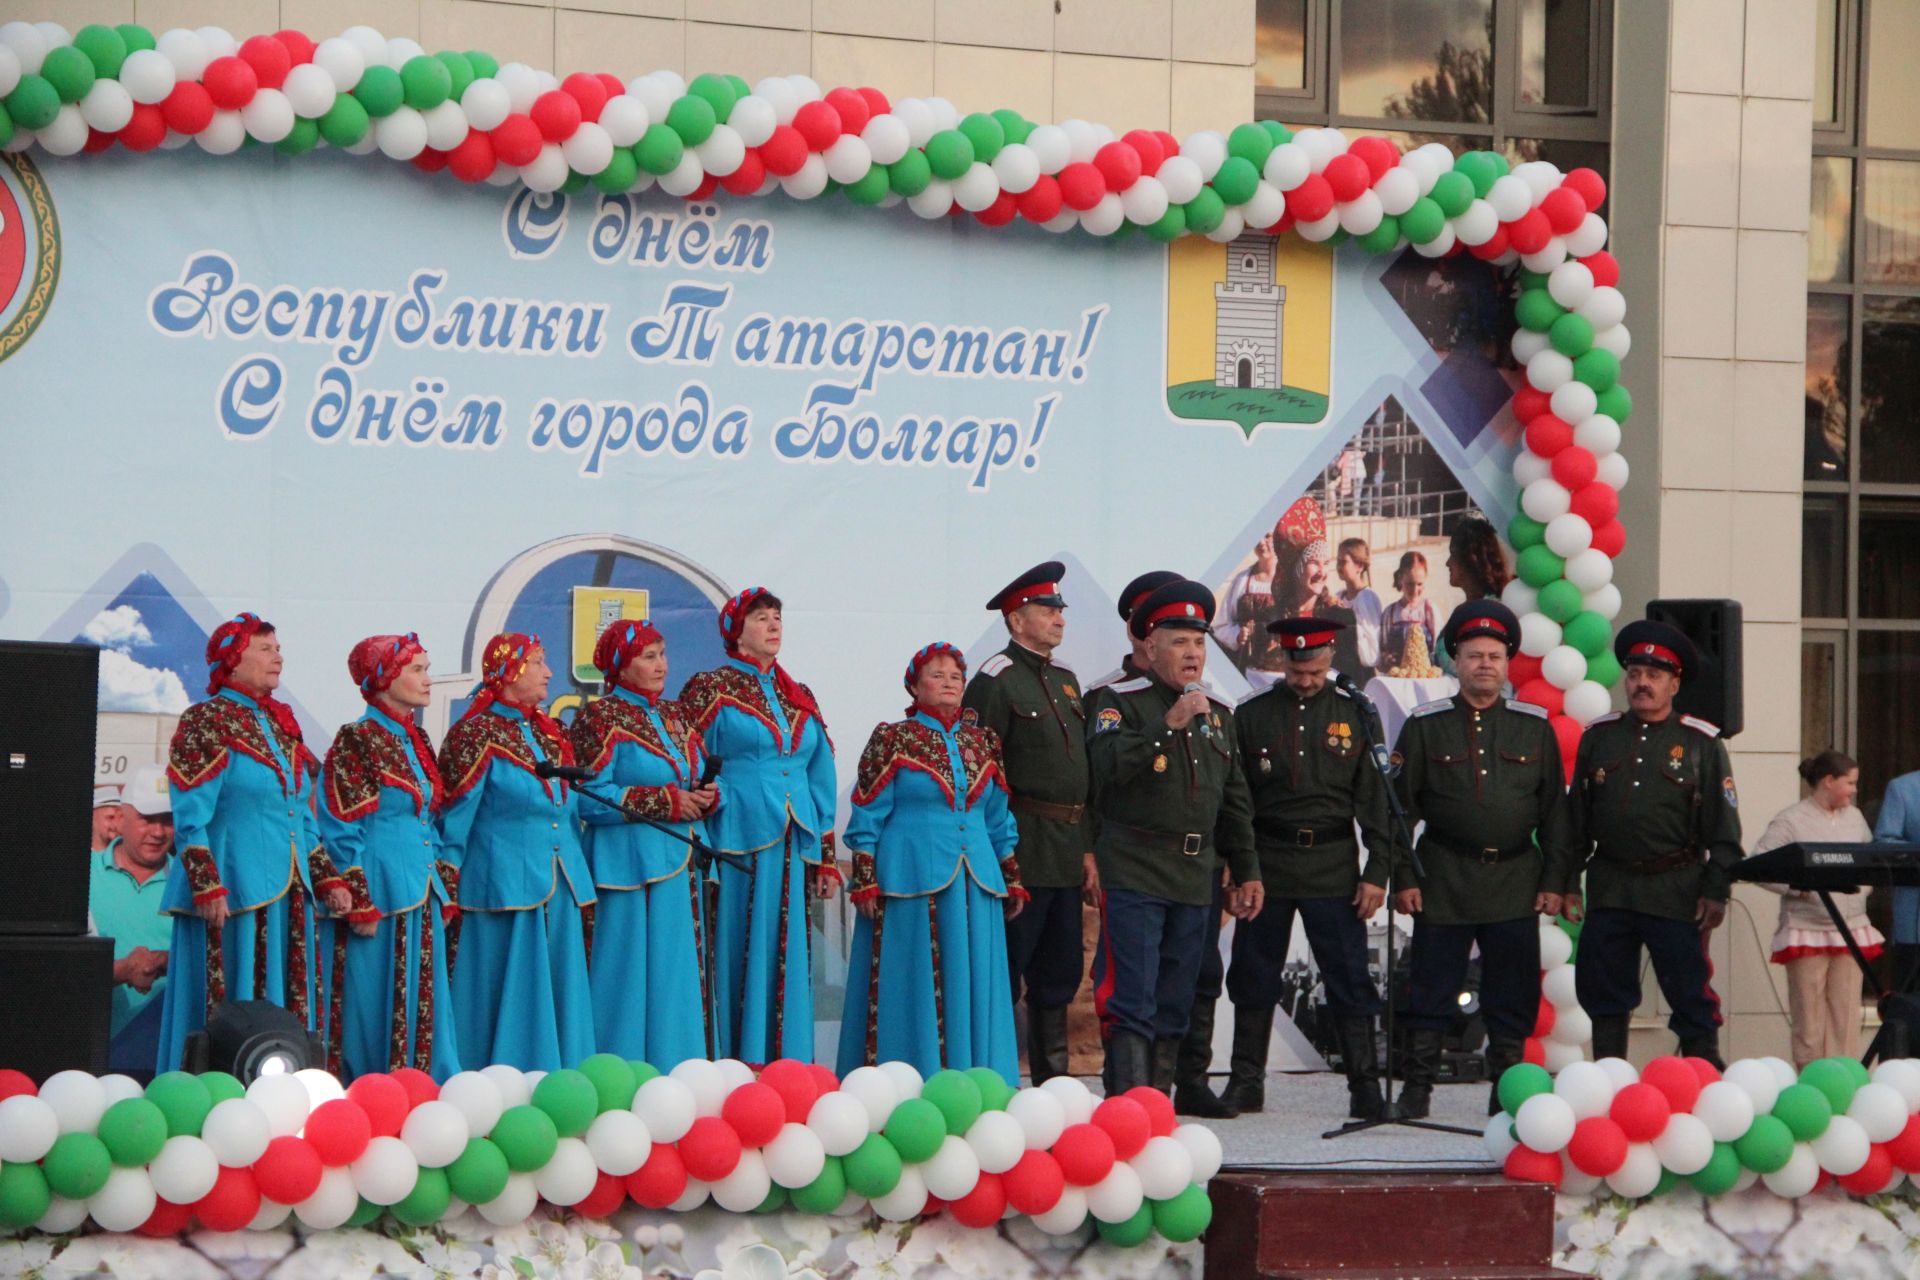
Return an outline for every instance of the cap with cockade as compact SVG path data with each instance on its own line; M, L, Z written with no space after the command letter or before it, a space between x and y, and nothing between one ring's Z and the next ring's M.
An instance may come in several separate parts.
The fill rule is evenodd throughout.
M1065 573L1065 565L1057 560L1036 565L1012 581L986 603L987 609L1009 614L1027 604L1037 604L1059 608L1066 608L1066 602L1060 592L1059 584Z
M1280 638L1283 651L1289 657L1304 658L1333 645L1339 631L1346 629L1348 624L1341 619L1306 616L1280 618L1268 624L1265 630Z
M1125 586L1117 603L1117 610L1122 622L1129 621L1134 610L1156 589L1166 584L1183 580L1183 575L1168 570L1155 570L1138 575Z
M1510 608L1497 600L1482 599L1463 603L1454 609L1442 633L1442 639L1448 653L1457 658L1460 645L1470 639L1483 636L1496 639L1504 644L1510 658L1519 650L1521 631L1519 620Z
M1213 592L1203 584L1182 579L1159 586L1145 598L1132 613L1129 624L1131 632L1135 637L1143 639L1154 630L1164 627L1205 631L1212 621L1216 610Z
M1649 620L1637 620L1622 628L1615 640L1615 655L1622 667L1647 665L1672 672L1684 681L1699 673L1701 662L1697 649L1685 633L1670 624Z

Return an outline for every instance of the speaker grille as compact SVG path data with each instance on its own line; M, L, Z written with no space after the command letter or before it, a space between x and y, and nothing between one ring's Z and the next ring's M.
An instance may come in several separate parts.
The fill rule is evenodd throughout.
M86 923L91 800L96 730L98 651L94 646L0 641L0 790L0 933L84 934Z

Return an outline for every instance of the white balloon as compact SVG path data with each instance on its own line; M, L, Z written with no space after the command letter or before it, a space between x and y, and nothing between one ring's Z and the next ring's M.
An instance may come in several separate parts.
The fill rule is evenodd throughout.
M1487 200L1476 198L1469 205L1453 222L1457 237L1461 243L1470 246L1485 244L1493 238L1499 227L1499 218Z
M808 1185L821 1175L827 1154L824 1143L816 1131L808 1125L787 1123L763 1150L763 1156L769 1176L777 1184L792 1189Z
M1574 444L1591 452L1598 459L1617 451L1621 437L1620 423L1608 415L1595 413L1575 425Z
M1444 223L1439 234L1432 240L1424 244L1414 244L1414 251L1421 256L1431 259L1437 259L1443 257L1452 250L1457 238L1451 223Z
M119 81L125 88L134 102L151 105L159 104L172 92L177 82L176 68L167 57L156 48L132 51L123 62L119 74ZM0 46L0 97L11 90L5 87L5 62L10 55ZM332 82L329 78L329 102L332 96Z
M246 1098L229 1098L215 1104L204 1119L201 1129L202 1139L222 1165L233 1167L251 1166L264 1153L273 1134L268 1115L257 1105Z
M1363 236L1377 229L1384 217L1379 197L1371 190L1363 190L1355 200L1336 206L1340 226L1354 236Z
M519 1226L532 1214L538 1203L539 1195L532 1176L526 1173L510 1173L505 1188L493 1201L474 1206L478 1213L488 1222L498 1226ZM704 1199L704 1186L700 1198Z
M920 1167L928 1194L943 1200L959 1199L969 1193L979 1181L981 1172L978 1156L964 1138L948 1134L934 1154Z
M1821 1169L1837 1177L1844 1177L1859 1171L1868 1161L1871 1148L1870 1140L1863 1126L1848 1115L1837 1115L1832 1117L1826 1130L1811 1142L1811 1151Z
M1605 687L1594 681L1584 679L1565 692L1563 711L1582 728L1611 711L1611 695Z
M630 147L639 141L652 121L645 105L639 98L625 92L609 98L603 107L598 122L615 146ZM738 132L725 125L716 125L716 132L723 127L737 140ZM471 110L463 96L462 106ZM475 86L484 82L475 80Z
M1660 1162L1650 1143L1629 1143L1626 1158L1620 1168L1604 1179L1614 1193L1628 1199L1637 1199L1651 1195L1658 1185L1662 1171Z
M904 1061L895 1060L879 1064L878 1069L888 1077L894 1084L898 1097L903 1100L919 1097L925 1080L913 1065Z
M60 107L54 121L39 131L36 140L50 155L67 156L79 154L84 148L90 136L87 124L76 104L65 104Z
M1624 605L1619 589L1610 583L1590 591L1583 593L1583 609L1593 612L1606 619L1611 620L1617 616Z
M471 1133L466 1117L461 1109L443 1099L435 1099L420 1104L406 1115L400 1137L422 1167L443 1168L452 1163L464 1152ZM609 1113L623 1115L638 1123L630 1112Z
M1572 957L1571 941L1565 932L1552 922L1543 920L1539 926L1540 964L1543 975L1568 963Z
M682 1195L668 1206L669 1211L680 1213L690 1212L704 1204L710 1196L710 1186L699 1180L690 1178Z
M1527 516L1534 520L1545 524L1568 512L1571 496L1567 489L1549 477L1531 481L1522 489L1521 502L1522 508Z
M1557 1013L1562 1010L1578 1007L1577 984L1574 968L1563 963L1544 971L1542 979L1542 994L1555 1009Z
M907 1165L902 1170L900 1180L891 1191L872 1200L872 1209L883 1220L900 1222L910 1220L918 1216L925 1208L927 1192L919 1166Z
M991 166L983 162L976 161L952 183L955 202L969 212L980 212L991 206L998 198L1000 191L998 181Z
M868 145L874 162L889 165L901 159L910 147L911 141L907 124L890 112L871 116L860 136ZM1031 156L1031 150L1022 146L1022 151ZM1034 171L1038 173L1037 157ZM1010 164L1019 164L1017 159Z
M1206 234L1207 238L1221 244L1229 243L1243 233L1245 229L1244 217L1237 208L1227 208L1224 212L1220 224ZM1335 228L1338 229L1338 222L1335 218Z
M1109 192L1092 208L1081 213L1081 224L1090 233L1100 236L1111 236L1127 221L1119 194ZM1240 216L1236 210L1228 210L1223 226L1228 225L1228 220L1238 223Z
M1569 555L1563 572L1568 581L1584 592L1593 591L1610 583L1613 571L1612 561L1601 551L1590 547Z
M1525 215L1533 206L1534 201L1526 183L1512 173L1496 178L1485 198L1501 222L1512 222Z
M1081 1188L1069 1186L1063 1189L1060 1198L1052 1208L1031 1217L1031 1223L1047 1235L1064 1236L1079 1230L1084 1223L1087 1215L1087 1196Z
M912 212L923 219L932 220L947 217L953 204L951 183L934 178L921 192L907 198L907 203ZM1069 226L1077 225L1077 215L1071 210L1064 210L1061 216L1067 218Z
M1158 222L1169 206L1170 200L1166 187L1155 177L1144 175L1119 196L1123 213L1132 222L1145 226Z
M1528 382L1536 389L1550 394L1573 378L1572 360L1559 352L1549 348L1535 353L1527 362L1526 366Z
M654 1077L639 1086L631 1109L644 1122L653 1141L664 1143L676 1142L684 1136L700 1113L694 1093L682 1079L671 1075Z
M1521 254L1521 263L1528 270L1549 274L1567 261L1567 253L1564 239L1558 236L1550 238L1543 248L1533 253Z
M258 1210L247 1226L248 1231L269 1231L278 1228L293 1212L293 1206L278 1203L263 1197Z
M841 1082L841 1091L862 1105L868 1116L868 1132L874 1134L880 1133L893 1109L902 1099L899 1089L892 1078L876 1066L862 1066L848 1073Z
M856 1149L872 1131L869 1126L869 1113L860 1100L841 1090L835 1090L821 1095L811 1107L806 1124L820 1139L826 1155L843 1156Z
M1092 160L1102 142L1098 131L1091 123L1079 118L1071 118L1060 123L1069 140L1070 163L1086 163ZM949 124L942 127L953 127Z
M1039 125L1030 132L1024 144L1034 153L1042 173L1056 174L1071 161L1072 141L1062 128L1052 125Z
M42 1098L25 1094L18 1094L0 1101L0 1162L15 1164L35 1163L44 1157L61 1133L59 1116Z
M1543 1066L1551 1073L1557 1074L1568 1066L1586 1060L1584 1044L1570 1044L1547 1038L1542 1044Z
M349 1166L356 1187L362 1197L374 1204L385 1206L397 1203L411 1193L418 1177L418 1164L410 1149L397 1137L381 1136L372 1138L362 1155Z
M407 162L419 155L426 147L428 139L426 122L418 110L402 106L389 115L374 122L372 136L380 151L391 159ZM542 152L550 150L559 159L559 149L549 144ZM534 163L537 167L545 159L544 155ZM560 164L564 170L564 159L560 157ZM558 188L559 183L555 183L549 190ZM562 171L561 182L566 179ZM535 185L529 178L529 186Z
M1028 1087L1017 1091L1007 1104L1006 1113L1019 1124L1025 1136L1025 1148L1031 1150L1049 1149L1059 1137L1068 1122L1066 1109L1057 1094L1042 1087Z
M283 140L292 132L296 118L295 110L285 95L277 90L261 88L240 112L242 123L247 133L260 143L272 144Z
M1143 1194L1152 1199L1170 1199L1194 1183L1194 1159L1186 1146L1173 1136L1163 1135L1151 1137L1142 1149L1129 1162L1137 1176Z
M1040 1087L1061 1102L1068 1125L1089 1122L1098 1103L1083 1081L1071 1076L1056 1076L1051 1078Z
M1313 171L1311 156L1307 148L1295 140L1274 146L1263 166L1264 179L1283 194L1300 186Z
M1792 1065L1777 1056L1769 1055L1759 1059L1771 1072L1780 1088L1785 1089L1798 1081L1798 1074Z
M596 1167L610 1175L623 1177L644 1166L651 1153L652 1137L644 1121L631 1110L609 1110L598 1115L589 1127L584 1140Z
M757 1150L746 1150L741 1153L740 1161L731 1172L710 1184L710 1193L715 1203L722 1208L737 1213L748 1213L765 1201L773 1186L763 1155Z
M103 1187L87 1200L87 1212L99 1226L108 1231L125 1232L134 1230L151 1216L156 1206L156 1192L144 1167L113 1168Z
M1561 626L1540 612L1521 615L1522 638L1521 649L1530 656L1543 657L1561 643Z
M1736 1195L1749 1189L1760 1181L1760 1176L1757 1172L1749 1168L1741 1167L1731 1193Z
M538 74L531 67L519 62L510 62L500 66L494 80L507 90L511 112L526 114L541 91ZM656 117L664 116L665 109L663 105Z
M1039 158L1030 147L1019 143L1008 143L998 152L991 163L991 170L1001 189L1017 195L1031 189L1040 175Z
M1714 1152L1714 1139L1706 1124L1694 1114L1676 1113L1670 1116L1664 1131L1652 1140L1651 1144L1663 1167L1677 1175L1686 1176L1699 1172L1709 1163Z
M781 187L792 198L806 200L818 197L825 191L828 178L825 160L817 153L810 153L796 173L780 178ZM675 184L680 181L677 168L674 173L664 176L661 181L661 188L675 194L684 194L675 190ZM683 166L689 158L697 164L697 157L683 157Z
M1483 1131L1483 1143L1495 1165L1503 1165L1508 1155L1521 1144L1514 1132L1514 1120L1503 1110L1489 1117Z
M1550 408L1555 415L1576 429L1595 414L1597 406L1597 398L1591 387L1577 381L1571 381L1559 387L1550 395Z
M1770 1074L1763 1069L1734 1075L1730 1065L1728 1077L1704 1086L1691 1113L1705 1125L1712 1139L1718 1142L1731 1142L1746 1134L1759 1110L1755 1104L1759 1099L1742 1084L1750 1073L1766 1092L1762 1096L1767 1100L1769 1111L1778 1091Z
M1590 1015L1577 1006L1563 1011L1557 1010L1555 1024L1549 1036L1549 1042L1577 1049L1584 1047L1591 1040L1592 1026Z
M1596 333L1623 322L1626 314L1626 302L1623 294L1616 288L1609 286L1593 286L1575 304L1562 303L1590 322ZM1582 263L1568 263L1555 270L1555 276L1576 270L1585 273L1586 280L1591 281L1591 272Z
M341 34L345 40L352 43L361 54L367 65L385 65L388 54L388 41L376 28L363 24L349 27Z
M0 98L7 97L17 86L22 73L18 55L9 44L0 43ZM165 64L165 59L155 53L154 58L166 67L167 84L172 85L172 70L170 64ZM125 62L123 62L121 82L125 83ZM141 52L154 53L149 50Z
M69 1199L52 1193L49 1198L48 1210L33 1224L37 1231L49 1234L65 1234L76 1231L88 1218L88 1201Z
M1723 1074L1722 1082L1737 1087L1749 1097L1754 1113L1761 1114L1771 1112L1782 1086L1777 1076L1762 1059L1743 1059L1730 1064ZM1716 1132L1716 1140L1729 1141L1733 1139L1722 1139ZM1696 1114L1701 1113L1696 1105Z
M1550 348L1551 340L1547 333L1521 328L1516 330L1510 341L1510 348L1515 358L1520 364L1524 365L1540 352Z
M1138 1213L1144 1200L1143 1186L1139 1175L1129 1163L1116 1161L1107 1175L1086 1191L1088 1211L1097 1220L1109 1223L1126 1222Z
M844 133L830 145L822 155L828 175L831 179L844 185L850 185L863 179L874 165L872 150L860 136ZM738 143L737 135L733 135L733 141L738 151L738 158L733 158L730 151L731 165L725 171L731 173L744 157L744 147ZM699 148L703 165L707 165L706 147L714 140ZM709 167L709 172L719 172Z
M1567 1102L1577 1121L1607 1115L1616 1090L1606 1072L1596 1064L1583 1061L1570 1066L1557 1075L1554 1082L1554 1093Z
M1561 1154L1562 1175L1557 1194L1564 1196L1583 1197L1592 1195L1604 1183L1604 1179L1598 1176L1586 1174L1575 1168L1564 1152Z
M966 1141L973 1150L981 1171L996 1174L1003 1173L1012 1168L1026 1151L1026 1136L1019 1121L1003 1110L983 1111L966 1133Z
M572 135L560 144L563 156L571 169L589 176L601 173L611 161L615 145L602 127L596 123L583 121Z
M387 41L387 60L389 65L397 70L403 67L414 58L424 56L425 51L418 42L406 37L393 37Z
M1548 651L1541 659L1541 674L1551 686L1564 691L1572 688L1584 680L1586 669L1586 659L1579 651L1563 643Z
M1192 1182L1198 1185L1206 1185L1219 1170L1223 1161L1223 1151L1218 1135L1212 1130L1201 1124L1187 1123L1177 1125L1172 1135L1187 1151L1193 1162Z
M1256 184L1254 193L1242 208L1247 227L1266 228L1277 224L1285 214L1285 200L1283 194L1272 184L1263 179ZM1377 197L1371 207L1377 208ZM1144 178L1140 181L1152 180Z
M496 1079L482 1072L467 1070L450 1077L441 1087L437 1100L453 1107L460 1112L473 1136L485 1136L491 1132L507 1104Z
M129 123L133 114L134 100L122 83L117 80L101 78L97 80L79 104L82 117L91 128L108 133L116 133Z
M1795 1142L1789 1162L1778 1170L1761 1176L1762 1183L1776 1195L1790 1199L1808 1195L1817 1183L1821 1171L1819 1162L1810 1144Z
M1334 156L1342 153L1346 146L1344 136L1334 129L1320 128L1311 128L1300 131L1293 140L1307 155L1313 172L1317 173L1323 171L1326 165Z
M1186 155L1167 158L1155 175L1164 188L1170 201L1180 204L1188 203L1197 195L1205 180L1198 165Z
M1607 224L1598 214L1588 213L1584 217L1581 225L1566 236L1568 252L1576 257L1587 257L1605 248L1608 236Z
M1203 180L1210 182L1228 157L1225 137L1216 131L1207 130L1194 133L1182 141L1180 155L1192 161L1198 166Z
M1564 558L1577 554L1590 548L1594 530L1585 518L1569 511L1547 522L1545 537L1546 545L1556 554Z
M1615 1057L1597 1059L1596 1064L1606 1071L1615 1084L1616 1090L1638 1081L1638 1072L1630 1063L1623 1059Z
M1545 197L1560 185L1560 170L1549 161L1529 161L1515 166L1511 173L1528 187L1533 205L1537 206Z
M534 1172L535 1186L541 1197L550 1203L564 1207L577 1204L591 1194L597 1184L598 1170L587 1145L580 1138L564 1137L558 1140L554 1154L546 1164ZM750 1154L758 1158L756 1152L742 1152L742 1164Z
M296 116L308 119L317 119L326 114L334 105L338 92L335 82L325 69L316 63L304 63L291 68L282 85L281 91Z
M1542 1152L1557 1152L1563 1149L1572 1137L1576 1122L1575 1114L1567 1101L1554 1093L1540 1093L1525 1099L1514 1118L1514 1129L1520 1141L1534 1150Z
M266 1117L272 1137L292 1136L300 1131L307 1118L310 1100L305 1083L289 1074L259 1076L248 1086L245 1096L247 1101L255 1105Z
M1296 223L1296 232L1304 239L1313 243L1322 243L1332 238L1341 228L1337 209L1314 222Z
M1501 595L1502 602L1519 617L1523 618L1537 611L1538 605L1538 591L1516 576L1508 582Z
M1594 336L1593 345L1596 349L1606 350L1618 359L1624 359L1631 351L1631 335L1626 325L1616 325L1597 331Z
M1596 481L1618 491L1625 488L1629 478L1630 470L1625 454L1615 452L1597 459Z
M681 1084L689 1091L694 1105L694 1115L701 1117L718 1116L728 1091L718 1068L710 1061L702 1059L688 1059L675 1066L668 1074L668 1078ZM677 1141L685 1132L668 1137L647 1111L636 1105L635 1109L647 1122L656 1141Z
M1577 311L1593 297L1596 288L1591 270L1580 262L1565 262L1551 271L1547 281L1547 289L1554 301L1564 308Z
M1440 171L1422 149L1417 149L1403 155L1398 167L1406 171L1414 180L1418 196L1424 196L1430 193L1438 178Z
M49 45L45 37L32 23L15 20L0 25L0 43L12 51L21 74L34 75L40 72Z
M204 1197L215 1186L221 1163L212 1149L202 1138L189 1135L176 1135L167 1139L159 1154L148 1164L148 1172L156 1193L175 1204L190 1204Z
M1920 1109L1920 1063L1910 1059L1886 1059L1874 1067L1870 1075L1871 1082L1891 1086L1903 1097L1910 1112Z
M1398 217L1407 212L1421 195L1419 174L1401 164L1386 171L1374 185L1373 190L1380 199L1384 213Z

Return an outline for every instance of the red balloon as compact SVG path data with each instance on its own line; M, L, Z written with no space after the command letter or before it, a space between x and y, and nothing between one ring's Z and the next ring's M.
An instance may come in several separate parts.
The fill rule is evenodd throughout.
M1570 190L1579 196L1588 211L1597 211L1605 201L1607 189L1604 179L1593 168L1581 167L1566 173L1562 179L1562 189Z
M298 1204L313 1195L323 1176L323 1163L317 1151L308 1141L296 1136L282 1136L271 1139L264 1154L251 1167L261 1195L281 1204Z
M1354 200L1371 186L1372 176L1366 162L1349 151L1329 159L1322 174L1336 201L1342 203Z
M559 90L553 90L540 94L532 104L529 115L545 140L557 143L566 140L577 130L583 118L581 103L570 94Z
M367 1116L373 1136L398 1136L410 1107L405 1088L390 1076L383 1073L371 1073L358 1077L347 1089L347 1098L359 1104Z
M0 1100L17 1095L37 1096L37 1087L31 1078L23 1072L10 1068L0 1068Z
M1299 223L1315 222L1327 216L1332 210L1334 203L1333 191L1325 177L1320 174L1310 174L1301 184L1285 194L1285 205L1288 213Z
M251 101L260 86L258 76L252 66L237 56L230 55L212 59L202 73L201 81L215 106L223 109L238 110Z
M1152 1125L1147 1112L1137 1101L1129 1097L1122 1096L1104 1100L1097 1105L1091 1119L1092 1124L1105 1132L1111 1141L1116 1159L1127 1160L1138 1154L1152 1135Z
M1008 1198L1002 1178L998 1175L982 1172L973 1189L961 1198L948 1202L948 1209L952 1216L963 1225L978 1229L990 1228L1000 1220L1008 1204Z
M1363 136L1350 143L1346 154L1360 159L1368 169L1369 185L1375 183L1389 171L1398 165L1400 154L1394 144L1387 139L1375 136Z
M208 1229L216 1231L238 1231L247 1227L259 1211L262 1197L253 1175L248 1169L222 1166L219 1171L215 1185L206 1195L192 1206L193 1213Z
M424 172L438 172L448 167L448 152L425 148L408 163Z
M1042 174L1036 180L1033 186L1015 198L1020 215L1037 224L1049 221L1059 214L1064 204L1064 198L1058 180L1051 175Z
M1522 254L1536 253L1545 248L1552 236L1554 230L1542 210L1536 208L1530 210L1520 218L1507 225L1511 247Z
M1626 530L1617 518L1604 525L1594 527L1592 546L1600 550L1610 558L1618 558L1624 548L1626 541Z
M782 1058L769 1063L761 1070L757 1082L777 1094L784 1107L785 1122L804 1124L820 1092L818 1082L809 1064L790 1058Z
M824 151L842 136L844 124L836 108L824 100L815 100L802 104L795 113L792 124L802 137L811 151Z
M391 1078L402 1085L408 1096L410 1109L429 1101L438 1100L439 1086L428 1073L417 1068L404 1067L390 1072Z
M1527 420L1525 430L1525 442L1529 450L1540 457L1552 459L1573 444L1574 428L1549 411L1540 413ZM1527 391L1535 391L1529 386Z
M1856 1196L1869 1196L1878 1194L1884 1191L1895 1175L1893 1162L1884 1144L1871 1144L1867 1162L1858 1171L1837 1179L1843 1189Z
M1093 208L1107 193L1106 181L1099 169L1086 161L1067 164L1057 175L1058 186L1065 204L1073 209L1083 211Z
M1652 1059L1640 1073L1640 1086L1650 1087L1663 1095L1672 1112L1690 1112L1698 1099L1702 1088L1699 1078L1685 1060L1677 1056L1667 1055Z
M1557 1019L1557 1012L1552 1004L1543 997L1540 1001L1536 1016L1536 1021L1531 1034L1536 1037L1549 1037Z
M511 114L489 133L493 150L499 162L517 167L530 164L539 156L544 140L539 129L527 115Z
M1515 697L1518 701L1543 708L1552 717L1561 715L1564 707L1564 692L1543 678L1536 678L1515 686Z
M975 216L983 225L998 227L1006 225L1018 215L1018 200L1012 193L1002 191L987 208L976 212Z
M349 1097L325 1101L309 1115L304 1128L305 1138L326 1166L344 1166L359 1158L374 1135L369 1115L349 1091Z
M1124 134L1120 140L1133 149L1140 159L1142 175L1150 175L1156 173L1166 158L1166 153L1158 135L1146 129L1135 129Z
M576 72L567 76L560 84L560 91L574 99L578 106L581 120L596 122L609 96L607 87L598 76L588 73Z
M1628 1152L1628 1137L1620 1124L1609 1116L1588 1117L1578 1122L1566 1148L1567 1159L1578 1170L1590 1176L1605 1177L1617 1171L1623 1164Z
M1682 1060L1693 1070L1703 1089L1706 1085L1717 1082L1722 1078L1721 1072L1711 1063L1704 1059L1691 1057Z
M1541 202L1539 210L1546 218L1553 232L1562 235L1570 234L1581 226L1587 213L1587 207L1579 194L1563 186L1548 193Z
M1046 1151L1028 1150L1002 1177L1008 1203L1018 1212L1030 1216L1050 1210L1058 1201L1065 1186L1065 1176L1057 1159Z
M166 139L167 127L162 109L157 104L135 103L130 121L120 132L119 140L131 150L138 152L147 152L156 148Z
M292 55L286 44L271 35L256 35L242 42L236 55L253 70L259 88L280 89L293 64Z
M1110 1172L1116 1159L1115 1143L1103 1129L1091 1123L1068 1125L1051 1149L1067 1182L1079 1186L1095 1185Z
M1514 415L1519 422L1528 423L1549 411L1551 399L1549 393L1543 392L1526 383L1515 393L1512 402Z
M627 1188L625 1179L601 1171L597 1176L595 1188L588 1196L573 1206L573 1211L582 1217L589 1219L605 1219L623 1204L627 1196Z
M1129 1090L1122 1096L1134 1100L1143 1108L1148 1118L1151 1136L1170 1136L1177 1124L1177 1118L1170 1098L1164 1093L1145 1084Z
M286 29L275 33L273 38L282 44L288 52L292 65L301 65L311 62L317 46L313 40L302 32L292 29Z
M1571 492L1582 489L1594 482L1597 464L1592 452L1576 445L1569 445L1554 455L1551 462L1551 474L1556 481Z
M1509 1180L1542 1182L1558 1186L1564 1170L1558 1153L1539 1153L1522 1145L1514 1148L1507 1157L1502 1171Z
M168 128L183 135L195 135L207 128L213 117L215 105L206 88L196 82L180 81L160 105Z
M1550 726L1555 733L1561 754L1563 773L1570 784L1576 761L1576 753L1583 728L1569 717L1563 714L1551 717ZM1539 1065L1545 1066L1543 1050Z
M1594 482L1572 492L1570 511L1587 520L1589 524L1597 528L1612 521L1617 515L1619 507L1619 497L1617 492L1604 483Z
M684 1195L689 1176L681 1152L672 1144L654 1143L646 1162L625 1179L627 1193L641 1206L651 1209L663 1209Z
M1596 286L1612 287L1617 286L1620 276L1619 261L1609 252L1603 250L1579 260L1589 268Z
M83 146L83 152L91 154L103 152L110 149L117 140L117 135L89 127L89 138Z
M1144 173L1144 163L1138 151L1124 141L1117 140L1099 147L1092 162L1101 175L1109 191L1122 192L1133 186Z
M1617 1091L1609 1109L1609 1116L1630 1142L1650 1142L1664 1131L1675 1109L1662 1089L1644 1080L1623 1087ZM1696 1084L1691 1072L1682 1065L1688 1084Z
M778 1135L787 1118L786 1104L782 1095L764 1083L752 1081L733 1089L723 1101L721 1117L738 1135L741 1146L751 1148L762 1147Z
M1517 689L1523 685L1541 677L1541 659L1524 653L1516 653L1511 658L1509 664L1509 681Z
M856 90L866 102L872 115L890 113L890 102L886 94L877 88L866 86L860 86Z
M678 1144L688 1175L706 1182L716 1181L732 1172L738 1164L742 1149L741 1137L735 1129L720 1117L698 1117Z
M808 152L807 144L803 135L791 125L777 125L768 139L759 149L762 161L769 172L781 177L790 176L798 172L805 163Z
M1468 252L1479 260L1491 262L1503 256L1511 247L1509 231L1505 225L1499 225L1490 239L1481 244L1468 247Z
M448 167L460 180L471 183L484 181L493 171L496 165L496 157L494 143L488 134L478 130L470 130L466 138L448 154Z
M865 100L855 89L844 87L837 87L827 92L822 101L836 113L838 129L841 133L857 135L863 131L872 113Z
M156 1198L155 1208L147 1220L134 1229L140 1234L156 1238L168 1238L182 1234L187 1229L192 1217L192 1212L189 1206L175 1204L164 1199Z
M746 196L754 195L766 179L766 167L757 150L747 149L740 165L734 172L720 179L721 185L732 194Z
M626 85L618 76L605 72L595 75L605 89L608 99L626 94Z
M709 173L704 175L701 181L694 190L687 194L684 198L687 202L695 202L709 200L718 189L720 180L717 176Z

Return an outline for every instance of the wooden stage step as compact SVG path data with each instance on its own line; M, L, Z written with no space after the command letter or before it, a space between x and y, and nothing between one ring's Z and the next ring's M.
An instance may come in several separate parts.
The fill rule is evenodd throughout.
M1552 1268L1555 1193L1549 1185L1513 1183L1497 1174L1404 1172L1258 1171L1223 1171L1209 1186L1214 1209L1205 1249L1205 1280L1502 1280L1559 1280L1572 1274Z

